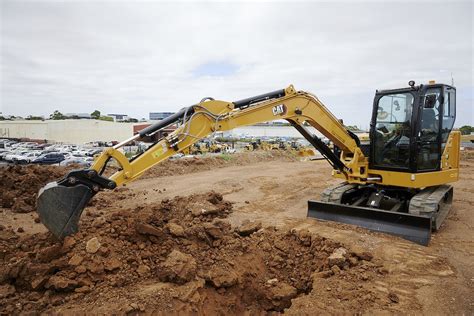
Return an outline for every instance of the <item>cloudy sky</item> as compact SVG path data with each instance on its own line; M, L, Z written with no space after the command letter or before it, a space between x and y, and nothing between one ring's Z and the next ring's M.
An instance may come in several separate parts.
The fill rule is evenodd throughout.
M1 78L0 111L5 114L24 115L48 115L57 109L63 112L91 112L97 108L104 113L125 113L137 118L148 117L149 111L172 111L194 103L207 96L230 101L286 87L291 82L297 89L313 92L345 123L367 128L371 111L373 95L376 89L404 87L411 78L420 84L434 78L438 82L451 83L451 73L458 90L458 113L456 125L474 124L473 101L473 2L432 2L426 1L390 2L245 2L237 3L120 1L9 1L1 0Z

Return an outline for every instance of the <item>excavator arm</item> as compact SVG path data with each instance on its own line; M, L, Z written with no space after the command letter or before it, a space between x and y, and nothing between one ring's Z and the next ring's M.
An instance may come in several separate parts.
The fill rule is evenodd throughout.
M263 95L235 102L230 102L206 99L198 104L183 109L170 119L164 122L160 122L145 129L131 139L105 151L91 168L99 172L111 157L117 160L123 169L110 178L117 186L132 181L141 176L146 170L180 152L213 133L231 130L238 127L257 123L284 119L288 121L322 152L335 168L349 177L363 179L364 174L357 173L357 166L366 166L367 162L358 145L357 140L327 109L315 96L305 92L296 92L292 85L288 88ZM130 161L117 149L129 141L151 135L163 127L181 120L182 123L174 132L163 138L139 156ZM306 125L311 125L342 149L344 158L338 157L330 150L315 136L311 134ZM267 98L257 103L252 103L253 100L259 100L266 97Z
M238 127L257 123L284 119L291 123L305 138L319 150L331 164L339 177L344 177L349 183L365 183L379 180L368 177L368 160L360 150L358 138L345 128L343 124L325 107L317 97L307 92L297 91L291 85L285 89L280 90L234 102L222 101L207 98L195 105L183 108L175 114L142 130L137 134L113 147L105 149L90 169L72 171L61 180L47 184L39 193L37 207L42 222L56 237L61 238L77 232L80 215L91 198L102 189L111 189L135 180L155 165L184 150L203 138L213 133L227 131ZM179 124L177 129L154 144L143 153L130 160L118 149L131 142L153 134L172 124ZM338 157L317 137L308 130L308 125L314 127L343 151ZM103 173L108 163L113 158L122 168L110 177L105 177Z

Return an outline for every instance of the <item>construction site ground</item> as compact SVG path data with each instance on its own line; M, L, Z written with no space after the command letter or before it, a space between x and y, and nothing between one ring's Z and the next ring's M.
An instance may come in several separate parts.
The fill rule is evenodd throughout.
M141 179L113 192L103 192L97 195L83 215L80 233L61 242L55 240L38 221L36 213L28 210L35 193L23 190L19 186L28 185L27 177L42 170L7 171L24 177L14 186L11 177L0 183L2 191L9 190L8 201L3 197L0 216L0 313L35 312L129 313L261 314L270 313L305 314L326 313L335 314L380 313L469 315L474 313L474 217L471 212L474 202L474 154L463 154L460 180L454 184L454 203L450 213L439 232L434 233L428 248L396 237L347 225L306 219L307 200L318 198L323 189L338 182L330 176L331 168L325 160L305 161L288 154L272 152L253 153L172 161L152 169ZM23 195L29 195L25 204Z

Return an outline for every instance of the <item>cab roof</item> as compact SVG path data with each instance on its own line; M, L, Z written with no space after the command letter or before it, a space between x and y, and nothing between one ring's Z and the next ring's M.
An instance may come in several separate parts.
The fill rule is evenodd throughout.
M443 87L447 87L455 90L456 88L453 86L441 83L435 83L433 84L421 84L416 86L410 87L392 89L380 90L376 90L376 94L383 94L398 93L402 93L414 91L418 91L422 89L432 88Z

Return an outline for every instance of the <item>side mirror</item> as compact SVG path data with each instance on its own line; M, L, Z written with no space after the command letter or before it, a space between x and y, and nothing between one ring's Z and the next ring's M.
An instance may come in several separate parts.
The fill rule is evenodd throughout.
M430 94L425 96L424 108L428 108L430 109L434 108L435 105L437 100L437 95L435 94Z

